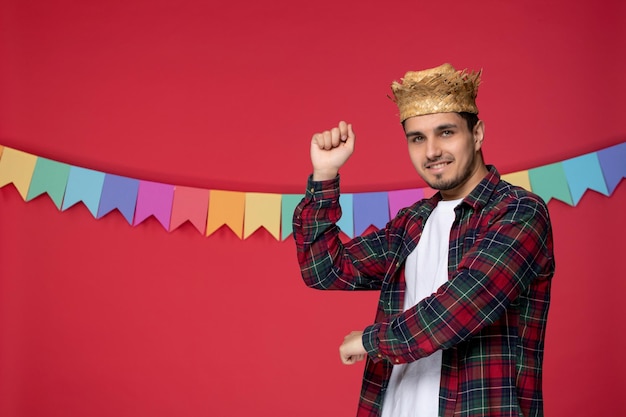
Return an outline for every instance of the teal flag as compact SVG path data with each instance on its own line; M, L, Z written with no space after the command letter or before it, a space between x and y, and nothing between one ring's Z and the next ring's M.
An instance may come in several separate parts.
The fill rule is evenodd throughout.
M42 194L47 193L59 210L61 209L69 175L70 169L70 165L39 157L36 163L27 196L26 201L29 201Z
M288 194L286 195L282 195L281 202L281 239L284 240L290 235L292 234L292 221L295 208L305 195L301 194Z
M528 171L531 187L533 192L538 195L547 203L552 197L573 206L573 203L565 173L561 162L532 169Z

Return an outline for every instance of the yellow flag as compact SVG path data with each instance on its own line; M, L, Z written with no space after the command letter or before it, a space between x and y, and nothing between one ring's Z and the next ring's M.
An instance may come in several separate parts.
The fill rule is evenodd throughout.
M516 185L526 189L527 190L532 192L529 178L528 171L521 171L504 175L501 176L502 179L514 185Z
M10 148L4 147L0 161L0 188L12 182L24 200L26 200L37 159L37 156Z
M276 240L280 240L281 206L281 194L246 193L245 206L244 235L244 239L248 237L255 232L258 228L263 227L274 236Z

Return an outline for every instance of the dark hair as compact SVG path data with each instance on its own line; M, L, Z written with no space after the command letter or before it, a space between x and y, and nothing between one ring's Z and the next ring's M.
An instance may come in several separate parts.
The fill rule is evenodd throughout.
M465 112L457 112L467 123L469 131L472 133L474 128L478 122L479 120L478 115L473 113ZM403 129L405 125L406 120L405 120L401 122Z
M458 113L467 123L469 131L472 132L477 123L478 123L479 119L477 114L466 112L458 112Z

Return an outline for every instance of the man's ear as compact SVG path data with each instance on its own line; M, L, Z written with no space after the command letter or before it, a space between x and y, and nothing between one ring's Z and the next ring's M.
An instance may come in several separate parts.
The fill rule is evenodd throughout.
M473 132L474 141L475 145L475 150L477 151L481 149L484 137L484 122L481 120L479 120L474 127Z

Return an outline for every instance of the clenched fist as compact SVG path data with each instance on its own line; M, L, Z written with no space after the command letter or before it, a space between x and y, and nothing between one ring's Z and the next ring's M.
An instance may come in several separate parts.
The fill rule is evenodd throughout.
M343 364L350 365L362 360L365 359L367 352L364 347L362 341L363 331L354 331L344 337L344 340L339 349L340 355L341 360Z
M339 170L352 154L354 150L355 136L351 124L341 121L338 126L323 132L314 134L311 141L311 159L313 167L313 181L319 181L332 179L337 176Z

